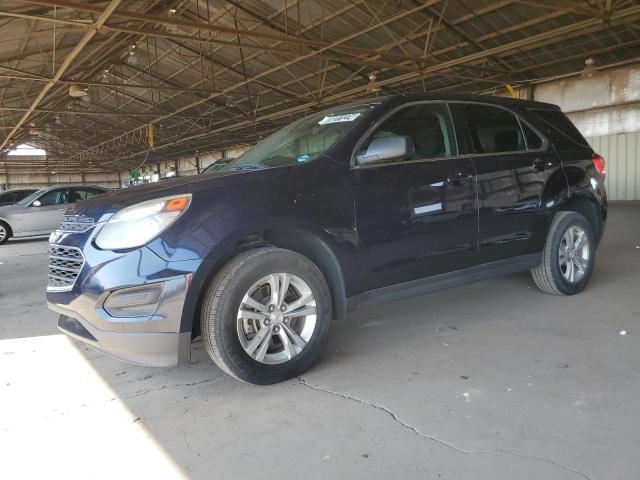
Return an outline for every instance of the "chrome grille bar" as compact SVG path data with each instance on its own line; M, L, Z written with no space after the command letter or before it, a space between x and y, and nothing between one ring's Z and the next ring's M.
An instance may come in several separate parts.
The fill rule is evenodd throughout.
M60 231L67 232L79 233L87 231L95 225L95 221L93 218L80 215L65 215L59 229Z
M49 267L47 291L67 291L72 289L79 274L84 264L84 256L79 248L59 245L52 245L50 251L49 260L50 258Z

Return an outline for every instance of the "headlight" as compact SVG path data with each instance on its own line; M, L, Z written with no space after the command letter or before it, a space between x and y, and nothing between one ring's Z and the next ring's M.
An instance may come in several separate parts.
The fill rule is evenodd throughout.
M191 194L185 194L160 198L139 203L123 209L116 213L107 221L98 234L95 241L99 248L111 250L132 248L144 245L168 227L183 213L187 210L191 200Z

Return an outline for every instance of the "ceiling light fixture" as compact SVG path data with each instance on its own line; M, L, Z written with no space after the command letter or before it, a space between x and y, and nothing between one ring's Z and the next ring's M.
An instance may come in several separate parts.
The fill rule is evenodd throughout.
M134 65L138 64L138 59L134 50L130 50L129 53L129 55L127 59L127 63Z
M596 70L595 65L596 63L594 58L593 57L589 57L585 59L585 66L581 72L581 76L585 78L592 78Z
M69 88L69 94L71 97L78 98L88 95L87 91L83 89L83 88L76 84L71 84Z

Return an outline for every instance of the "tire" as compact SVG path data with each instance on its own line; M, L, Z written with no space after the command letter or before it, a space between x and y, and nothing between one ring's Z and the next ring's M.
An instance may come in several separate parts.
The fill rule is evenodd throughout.
M587 284L593 272L597 245L592 227L585 217L575 212L563 211L557 213L552 222L543 251L541 265L531 270L533 279L538 288L545 293L557 295L573 295L581 292ZM567 249L569 244L568 238L575 238L573 246L585 245L579 248L573 248L573 255L569 254ZM587 259L583 258L586 245ZM582 238L580 232L585 232ZM571 271L574 276L571 281ZM578 240L579 236L584 240Z
M0 222L0 245L4 244L7 242L11 235L11 230L9 226L4 222Z
M293 251L272 247L266 247L245 252L234 258L219 271L210 284L203 300L201 311L201 329L205 346L212 360L226 373L244 382L263 385L277 383L297 376L309 368L321 353L327 341L331 322L332 302L330 291L324 275L309 259ZM274 307L278 302L273 302L273 288L262 283L266 277L278 283L286 298L279 307ZM269 345L265 350L263 341L255 350L251 351L263 329ZM313 312L315 306L315 313L296 316L297 312ZM258 302L264 309L251 308ZM288 317L285 310L290 308L292 317ZM285 273L289 278L289 282L284 281ZM262 285L251 294L257 284ZM313 301L308 302L309 295L313 296ZM286 339L291 341L285 349ZM286 335L293 330L296 335ZM270 274L282 274L274 278ZM272 306L276 309L270 314ZM304 301L300 306L294 305Z

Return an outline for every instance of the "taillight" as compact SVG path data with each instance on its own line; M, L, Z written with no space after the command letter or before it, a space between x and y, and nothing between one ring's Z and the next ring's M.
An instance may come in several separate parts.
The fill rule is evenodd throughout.
M592 159L595 167L598 172L603 178L604 180L606 173L606 168L605 170L606 163L604 158L598 154L593 152Z

